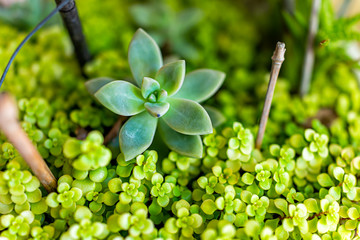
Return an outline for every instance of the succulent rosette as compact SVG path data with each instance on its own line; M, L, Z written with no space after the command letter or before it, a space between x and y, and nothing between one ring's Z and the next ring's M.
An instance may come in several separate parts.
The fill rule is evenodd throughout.
M151 145L157 128L162 138L169 148L183 155L194 157L201 157L203 150L200 135L212 133L213 129L211 119L208 113L199 103L204 101L214 94L223 83L225 76L224 72L208 69L201 69L185 74L185 60L176 61L163 65L163 59L159 48L155 41L143 30L139 29L134 36L129 46L128 59L133 76L135 84L122 80L113 80L109 78L99 78L88 81L86 85L89 92L93 94L97 100L114 113L124 116L131 116L129 120L120 128L119 137L120 148L125 160L132 159L146 150Z

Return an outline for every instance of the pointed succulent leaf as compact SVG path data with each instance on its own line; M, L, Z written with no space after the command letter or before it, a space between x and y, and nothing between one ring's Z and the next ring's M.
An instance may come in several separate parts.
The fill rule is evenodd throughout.
M156 75L155 79L159 82L162 89L166 90L169 96L174 95L181 87L183 83L185 75L185 62L184 60L180 60L178 61L172 62L165 65L161 68L159 70Z
M86 82L85 85L86 88L90 94L94 95L99 89L112 81L113 81L113 79L105 77L102 77L98 78L92 79Z
M131 41L129 48L128 57L130 68L136 83L140 86L144 77L154 77L156 73L161 67L163 63L161 53L159 48L155 41L142 29L138 29Z
M204 108L199 104L195 102L190 100L183 99L167 98L170 105L170 108L166 114L162 118L171 128L180 133L190 135L202 135L212 133L213 130L210 118Z
M192 100L198 102L204 101L213 95L219 89L223 82L225 78L225 73L219 71L208 69L201 69L188 73L185 77L184 82L181 88L173 97L179 98L183 98Z
M142 82L141 89L142 96L146 99L150 96L149 95L155 91L160 89L160 85L156 80L152 79L153 78L144 77Z
M153 117L147 112L144 112L130 118L124 125L121 129L119 135L120 149L124 156L125 161L130 160L143 152L151 145L155 132L157 124L157 119Z
M166 102L156 103L146 102L144 106L145 106L145 108L152 116L157 118L161 117L169 110L170 104Z
M171 128L161 119L159 121L159 128L158 128L160 135L165 143L170 149L183 155L191 157L198 158L202 157L203 151L203 147L202 143L201 138L200 136L192 135L185 135L177 132Z
M106 107L110 110L117 114L125 116L131 116L144 111L144 101L141 95L141 90L129 82L121 81L112 81L101 88L95 93L95 97Z
M225 122L226 120L225 116L218 110L216 108L209 106L204 106L204 108L208 114L211 120L213 127L215 128L219 126Z

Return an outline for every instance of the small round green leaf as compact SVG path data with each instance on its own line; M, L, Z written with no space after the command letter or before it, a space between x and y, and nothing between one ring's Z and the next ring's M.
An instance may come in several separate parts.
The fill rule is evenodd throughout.
M283 220L283 226L285 230L285 231L290 232L292 232L294 229L294 227L292 219L286 218Z
M201 208L205 214L210 215L214 213L217 209L217 207L214 201L210 199L206 199L201 205Z
M199 104L195 102L190 100L182 99L169 98L167 100L170 104L170 108L166 114L162 118L171 128L183 134L192 135L202 135L212 133L213 132L211 121L209 116L203 107Z
M124 156L125 161L130 160L145 151L152 143L156 128L157 124L157 118L152 117L148 112L144 112L130 118L124 125L121 129L119 135L120 149Z
M330 187L334 186L334 182L333 181L329 175L325 173L324 173L317 175L317 180L319 184L323 187Z
M287 215L288 215L288 203L285 199L279 198L277 199L275 199L274 202L275 206L282 211Z
M309 198L304 201L304 203L309 213L318 213L320 212L320 208L318 202L313 198Z
M144 111L144 101L142 97L140 89L128 82L124 81L112 81L101 88L95 93L95 97L106 107L110 110L117 114L125 116L131 116L139 113Z
M251 185L253 182L255 178L254 175L251 174L247 172L243 174L241 180L247 185Z
M343 169L344 168L339 167L335 167L333 171L334 178L338 180L338 181L342 181L345 173Z
M163 63L161 53L159 48L155 41L142 29L138 29L133 37L129 47L128 58L129 63L131 71L136 82L138 86L141 86L144 77L154 77L156 73L161 67Z

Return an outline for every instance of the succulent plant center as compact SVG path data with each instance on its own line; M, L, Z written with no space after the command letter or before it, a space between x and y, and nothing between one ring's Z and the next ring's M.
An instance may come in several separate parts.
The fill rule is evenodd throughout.
M167 91L163 89L159 89L154 91L148 96L147 101L153 103L155 103L164 102L168 95Z

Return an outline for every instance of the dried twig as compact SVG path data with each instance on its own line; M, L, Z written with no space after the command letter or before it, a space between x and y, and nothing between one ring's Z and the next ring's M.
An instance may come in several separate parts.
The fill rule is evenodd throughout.
M74 0L70 0L60 11L64 24L66 27L72 41L77 58L80 66L83 67L91 58L90 52L89 52L83 31L76 5ZM58 6L67 0L55 0Z
M285 59L284 57L286 49L285 48L285 44L280 42L278 42L276 46L276 48L271 59L272 59L272 65L270 77L270 81L269 82L264 104L263 111L261 117L259 128L256 141L256 148L260 150L263 139L269 114L272 100L277 80L280 70L282 64Z
M301 96L302 96L306 95L309 90L312 76L314 61L315 57L314 50L314 40L316 36L318 30L319 22L319 13L321 5L321 0L313 0L312 5L310 20L309 30L308 34L306 50L304 59L303 66L301 81L301 85L300 92Z
M116 137L119 132L120 129L123 124L128 118L129 117L123 116L119 116L118 120L115 123L111 129L105 137L104 139L104 143L105 145L109 143L110 141Z
M6 93L2 93L0 96L0 128L7 138L14 146L18 151L30 167L34 173L48 192L52 192L56 190L57 182L54 176L41 156L34 145L32 143L23 129L22 129L18 120L18 112L15 101L13 99L10 95Z

